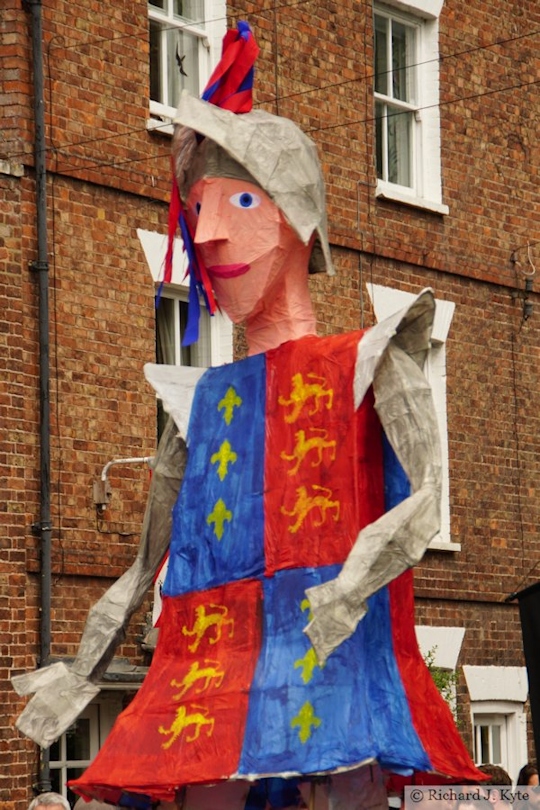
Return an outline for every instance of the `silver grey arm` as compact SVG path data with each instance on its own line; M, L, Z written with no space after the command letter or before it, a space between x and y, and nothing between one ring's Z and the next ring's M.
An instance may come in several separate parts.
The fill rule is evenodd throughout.
M35 693L16 722L18 728L42 747L47 748L71 725L100 689L97 685L112 659L118 645L124 640L127 627L132 616L142 603L151 585L157 569L169 545L172 525L172 510L180 488L186 461L186 447L171 416L158 446L137 556L133 564L104 594L90 610L75 660L70 667L59 662L34 672L12 677L13 688L21 695Z
M321 664L344 641L352 634L367 611L366 600L379 589L420 561L430 541L439 530L442 471L438 425L430 387L421 367L428 349L435 304L430 292L426 292L388 329L384 322L373 329L373 334L368 339L365 365L370 370L363 380L357 380L358 406L372 381L375 397L375 406L385 433L410 481L412 494L402 502L361 531L340 573L335 579L307 590L313 618L305 630L311 641ZM359 365L362 361L362 341L359 348Z

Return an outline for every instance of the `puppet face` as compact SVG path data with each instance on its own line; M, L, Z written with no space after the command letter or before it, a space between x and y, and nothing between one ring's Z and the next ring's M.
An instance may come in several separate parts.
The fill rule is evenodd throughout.
M194 234L194 240L206 267L219 303L233 321L238 323L269 306L279 291L281 277L287 270L287 258L293 250L305 248L295 231L288 224L280 211L263 190L248 181L218 177L204 177L195 183L190 190L187 202L187 217Z

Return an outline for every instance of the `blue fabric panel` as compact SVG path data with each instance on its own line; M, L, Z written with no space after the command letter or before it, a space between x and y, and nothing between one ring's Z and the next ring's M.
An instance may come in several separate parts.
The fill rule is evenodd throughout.
M412 725L407 702L393 653L388 596L385 588L369 599L369 610L354 634L331 655L323 669L316 665L310 669L310 641L302 631L307 622L309 607L303 603L305 589L335 576L339 570L338 565L323 568L282 571L264 582L264 605L265 621L262 650L252 686L243 748L239 770L240 774L295 772L310 773L352 765L373 756L384 768L399 763L401 768L429 769L430 763Z
M236 363L208 370L197 384L188 431L188 461L182 488L173 511L173 525L168 572L163 591L170 596L205 589L234 580L261 575L264 569L263 507L265 383L265 359L263 354Z

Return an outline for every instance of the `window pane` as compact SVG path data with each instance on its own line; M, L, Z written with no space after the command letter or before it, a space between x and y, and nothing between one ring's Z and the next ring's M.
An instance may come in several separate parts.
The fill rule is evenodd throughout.
M162 89L162 29L160 24L151 20L150 23L150 96L151 100L164 104Z
M58 794L62 795L62 782L63 782L61 769L55 769L51 768L50 773L51 788L53 792L60 793Z
M183 89L187 89L192 95L199 96L199 39L193 35L179 30L170 29L167 33L168 65L168 98L166 103L174 107L178 105L180 94Z
M411 187L411 172L410 167L412 114L389 108L387 129L388 135L388 181L403 186Z
M474 730L476 743L475 750L475 764L484 764L488 763L499 765L508 770L508 765L512 755L509 750L508 725L512 718L516 718L515 714L483 714L474 716Z
M191 346L182 346L181 342L186 330L188 315L188 301L172 298L162 297L156 312L156 362L172 365L193 366L208 365L201 362L201 353L209 338L206 327L208 319L203 310L199 324L199 341ZM158 438L160 438L168 420L168 414L164 411L161 401L158 400L157 426L158 432Z
M488 764L492 762L490 751L489 726L480 726L480 757L479 762L482 764Z
M61 795L65 795L69 802L72 809L80 797L74 793L67 786L67 781L79 777L84 773L86 767L79 767L81 768L57 769L51 769L50 774L51 787L52 791Z
M149 0L149 5L154 6L152 7L158 8L163 10L165 7L165 0Z
M388 95L388 78L387 41L387 31L388 21L384 17L375 16L375 92Z
M49 750L49 758L50 762L58 762L61 758L60 742L62 738L54 742L51 746Z
M85 767L75 768L67 768L67 781L68 781L81 777L85 770ZM67 789L67 797L71 807L73 808L79 797L68 788Z
M497 725L491 726L492 734L492 757L491 762L494 764L501 764L502 760L501 751L501 727Z
M156 363L174 365L176 362L174 316L174 308L175 304L174 300L162 296L156 311Z
M183 366L195 366L193 355L193 352L195 344L188 346L180 346L181 364ZM178 301L180 325L180 332L183 339L187 326L188 312L188 303L184 301Z
M174 0L174 15L189 20L193 22L200 23L204 21L204 4L203 0Z
M76 721L66 732L66 757L67 761L90 760L90 720L87 718L83 718Z
M411 55L411 47L412 31L410 27L406 26L393 20L392 25L392 94L394 98L408 102L411 100L410 86L410 66L412 62Z

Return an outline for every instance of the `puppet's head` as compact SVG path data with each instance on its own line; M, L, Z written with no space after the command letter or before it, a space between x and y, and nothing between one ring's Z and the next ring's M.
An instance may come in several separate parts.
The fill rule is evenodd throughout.
M218 176L247 180L261 187L278 207L304 244L308 244L314 233L315 239L309 265L310 273L323 272L334 273L327 234L324 183L315 145L291 120L259 110L238 114L185 94L181 99L174 122L176 126L173 142L174 167L181 197L185 200L192 184L204 176Z
M189 260L191 281L187 332L183 342L187 345L198 338L198 293L202 294L211 313L216 309L212 285L197 249L181 201L185 204L191 187L203 178L226 178L247 181L261 188L268 196L303 245L309 246L309 271L333 273L327 230L324 183L315 145L291 120L260 110L252 111L253 66L259 50L247 23L239 23L237 31L228 31L224 41L222 59L211 78L201 100L183 93L174 121L173 160L175 183L169 223L169 246L165 268L165 281L172 265L172 239L178 218Z

